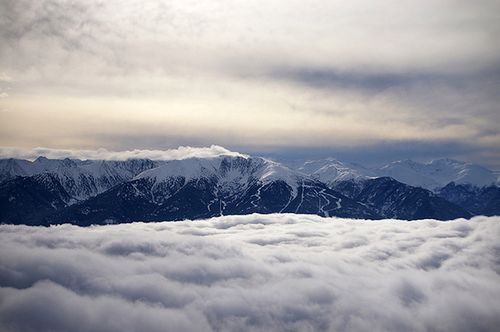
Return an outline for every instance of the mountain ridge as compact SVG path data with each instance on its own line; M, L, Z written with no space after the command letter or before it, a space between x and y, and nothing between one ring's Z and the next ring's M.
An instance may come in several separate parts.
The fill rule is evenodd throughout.
M494 185L498 182L498 177L495 172L479 165L463 162L448 158L437 159L424 163L417 162L409 159L405 160L394 161L378 167L370 168L351 163L341 162L333 158L319 159L321 160L305 161L296 168L305 170L307 174L317 177L332 184L342 181L351 180L362 180L379 177L392 177L400 182L434 191L452 182L459 184L469 184L479 187L483 187Z
M265 158L231 154L214 156L192 157L176 160L155 161L146 159L134 159L123 161L56 159L39 158L32 162L23 160L7 159L0 160L0 177L9 179L1 181L0 205L4 207L4 214L0 222L23 222L23 215L16 212L19 206L33 204L41 211L37 219L35 210L28 208L34 215L29 215L28 222L34 224L45 224L71 222L82 225L127 222L138 220L151 221L207 218L227 214L270 213L286 212L372 219L395 218L412 220L430 218L446 220L462 217L467 218L479 212L466 210L443 195L438 195L424 188L414 187L391 178L377 176L374 171L359 165L341 162L332 158L307 162L298 167L291 167ZM11 197L18 197L18 201L26 201L20 205L12 204ZM422 168L421 164L406 162L416 169ZM53 197L51 203L37 196ZM448 161L443 164L455 165L460 162ZM495 196L490 193L484 197Z

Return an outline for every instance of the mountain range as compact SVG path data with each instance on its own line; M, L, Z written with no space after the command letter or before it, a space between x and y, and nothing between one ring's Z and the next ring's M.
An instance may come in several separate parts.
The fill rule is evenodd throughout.
M326 183L332 184L336 182L354 179L365 179L379 177L391 177L400 182L413 186L420 187L434 191L445 186L451 182L461 185L471 185L477 187L482 187L499 184L499 177L497 173L484 167L477 165L450 159L439 159L426 163L421 163L410 160L397 161L374 168L369 168L356 164L342 162L332 158L327 159L308 161L302 163L296 164L294 168L304 172Z
M71 223L83 225L147 221L198 219L224 215L259 213L299 213L367 219L395 218L409 220L430 218L446 220L477 215L499 215L500 191L495 173L483 167L444 158L424 164L411 161L399 161L376 168L368 168L355 164L342 162L331 158L287 165L263 158L236 154L163 161L144 159L133 159L121 161L37 158L33 161L17 159L0 159L0 223L40 225Z

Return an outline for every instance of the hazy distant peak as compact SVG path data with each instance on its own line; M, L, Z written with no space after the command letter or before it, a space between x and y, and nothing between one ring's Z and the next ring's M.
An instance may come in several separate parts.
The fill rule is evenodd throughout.
M491 185L496 182L496 177L492 171L481 166L448 158L442 158L425 163L421 163L410 160L392 162L379 168L377 172L379 176L389 176L401 182L429 189L434 189L444 186L450 182L454 182L458 184L469 184L480 187Z

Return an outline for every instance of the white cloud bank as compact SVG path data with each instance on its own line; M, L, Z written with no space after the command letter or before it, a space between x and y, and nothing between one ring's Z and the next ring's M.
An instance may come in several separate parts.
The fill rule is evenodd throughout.
M246 155L231 151L220 146L212 145L209 147L199 147L181 146L175 149L161 150L143 150L139 149L122 151L112 151L102 148L95 150L85 150L55 149L40 147L32 149L25 149L10 147L0 147L0 158L15 158L33 160L40 156L52 159L61 159L66 158L86 160L116 160L139 159L164 160L179 160L196 157L204 158L215 157L224 155L231 156L246 156Z
M482 331L495 331L500 325L500 270L500 217L478 217L468 221L460 220L448 222L426 221L412 222L392 221L359 221L298 215L251 215L215 218L207 221L145 224L141 223L83 228L68 225L46 228L4 225L0 227L0 330L5 331L134 331Z

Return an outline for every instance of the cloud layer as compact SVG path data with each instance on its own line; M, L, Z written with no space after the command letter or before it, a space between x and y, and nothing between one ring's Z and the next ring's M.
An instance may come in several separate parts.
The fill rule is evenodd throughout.
M61 159L65 158L85 160L116 160L139 159L164 160L179 160L196 157L203 158L222 156L247 156L240 153L231 151L220 146L213 145L209 147L194 147L182 146L176 149L162 150L138 150L140 149L125 151L109 151L103 148L95 150L79 150L57 149L45 148L41 147L32 149L24 149L18 148L0 147L0 158L16 158L29 160L33 160L40 156L52 159Z
M23 331L40 330L63 331L78 329L82 331L356 331L495 331L500 323L500 268L498 238L500 234L500 218L496 217L440 222L431 220L418 222L345 220L298 215L250 215L215 218L207 221L145 224L140 223L83 228L67 225L44 228L4 225L0 226L0 330L5 331Z

